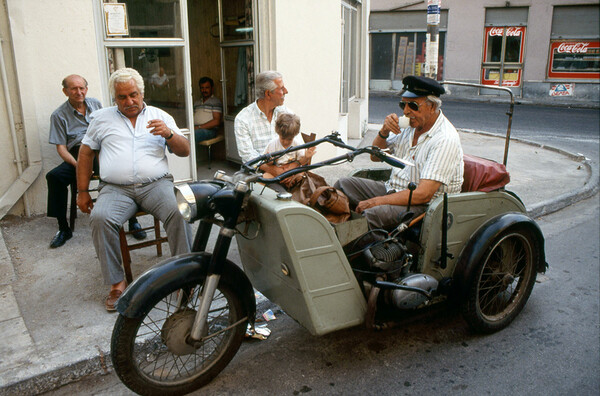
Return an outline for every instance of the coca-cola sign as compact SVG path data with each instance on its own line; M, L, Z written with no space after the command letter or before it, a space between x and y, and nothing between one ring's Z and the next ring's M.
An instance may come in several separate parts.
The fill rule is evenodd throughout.
M507 27L505 35L509 37L512 36L517 37L522 35L523 29L522 27ZM504 28L502 27L492 27L489 31L489 35L492 36L503 36L504 34Z
M579 53L587 53L587 49L590 44L589 42L579 42L573 43L563 42L558 46L557 51L559 53L570 53L574 54Z

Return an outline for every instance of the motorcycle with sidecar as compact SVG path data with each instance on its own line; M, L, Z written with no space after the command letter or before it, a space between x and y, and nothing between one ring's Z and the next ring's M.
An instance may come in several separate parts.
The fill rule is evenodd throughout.
M233 176L218 171L213 179L177 185L176 192L180 212L190 222L199 222L191 253L166 259L145 272L130 285L115 305L119 314L114 327L111 343L111 355L116 374L132 390L141 394L184 394L204 386L223 370L237 352L246 333L254 330L256 311L255 288L315 336L359 325L378 328L395 313L414 311L447 300L459 305L466 321L477 332L490 333L506 327L520 312L528 300L538 272L546 271L543 234L517 196L501 187L488 192L473 191L443 196L433 200L421 218L406 216L395 230L388 232L369 230L365 219L355 213L347 222L333 224L313 208L291 200L289 195L265 187L295 174L354 160L357 155L370 154L394 168L411 165L374 146L357 148L348 145L335 133L321 139L276 153L259 157L243 165ZM296 168L273 179L265 179L257 170L260 165L290 151L321 145L332 144L345 152L328 160ZM359 177L384 178L391 168L357 171ZM226 258L234 237L237 242L242 267ZM219 230L213 247L207 247L212 228Z

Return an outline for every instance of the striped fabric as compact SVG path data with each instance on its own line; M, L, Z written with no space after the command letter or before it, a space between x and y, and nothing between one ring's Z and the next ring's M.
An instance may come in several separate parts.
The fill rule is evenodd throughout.
M275 131L275 124L277 117L280 113L293 113L283 105L275 108L271 122L268 121L266 116L259 108L256 101L240 111L235 119L234 128L238 152L244 163L262 154L270 141L278 136Z
M458 133L452 124L440 111L438 118L431 129L419 137L416 145L411 147L414 134L414 128L407 128L404 133L392 136L387 140L388 146L395 156L414 163L414 167L408 166L403 169L394 168L391 179L385 183L388 191L393 190L400 191L406 189L411 181L418 184L421 179L433 180L443 183L433 197L434 198L446 193L460 193L462 184L464 168L463 159L463 154Z

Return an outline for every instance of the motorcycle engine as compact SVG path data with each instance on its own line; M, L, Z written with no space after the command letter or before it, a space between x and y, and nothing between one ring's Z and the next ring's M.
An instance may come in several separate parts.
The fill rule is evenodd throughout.
M399 276L402 269L412 262L412 256L404 245L395 239L388 239L388 240L377 242L370 247L364 250L364 254L368 264L371 268L396 275L392 278Z

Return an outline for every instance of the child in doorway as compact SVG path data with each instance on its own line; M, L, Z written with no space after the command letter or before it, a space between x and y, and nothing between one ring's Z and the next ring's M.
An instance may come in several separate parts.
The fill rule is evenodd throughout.
M292 146L297 146L304 143L299 134L300 130L300 119L296 114L283 113L278 116L276 121L275 128L278 137L269 142L264 152L265 154L274 152L284 150ZM280 168L284 172L302 165L308 164L315 153L317 147L312 147L305 150L300 150L287 153L275 160L275 165ZM265 171L263 178L272 178L276 176Z

